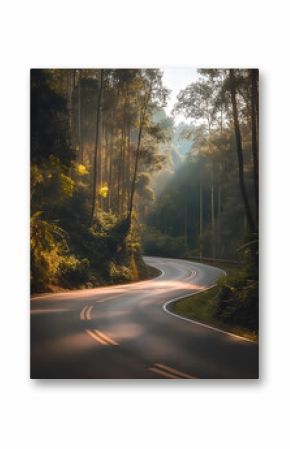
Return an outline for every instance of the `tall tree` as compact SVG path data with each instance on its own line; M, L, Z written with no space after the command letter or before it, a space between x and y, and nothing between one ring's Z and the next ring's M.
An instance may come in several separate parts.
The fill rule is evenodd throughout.
M83 163L83 155L82 136L81 117L82 117L81 112L81 108L82 104L81 99L82 92L81 91L81 82L82 76L81 69L79 69L78 89L78 138L79 154L79 158L78 158L80 163Z
M176 110L181 110L185 111L186 115L191 118L198 124L201 120L205 124L207 131L207 152L211 160L211 171L210 175L211 183L211 193L210 191L211 198L210 203L211 225L211 237L212 257L215 257L216 249L216 232L215 209L215 186L214 179L215 165L214 158L211 157L213 152L212 139L212 127L215 120L216 113L215 98L215 86L212 76L207 79L201 78L196 82L191 84L178 94L179 103L176 106Z
M200 260L201 260L203 256L202 233L203 235L203 191L202 172L202 168L200 168L199 177L199 254Z
M149 101L151 96L152 84L149 87L148 92L145 93L142 107L140 111L139 129L138 133L138 137L136 149L135 158L133 177L131 187L129 206L128 215L129 221L131 221L132 212L133 208L134 197L136 186L136 182L137 176L138 166L140 155L140 150L142 134L146 118L146 114Z
M258 103L258 69L250 69L251 91L251 114L252 136L252 147L253 163L254 177L255 195L256 217L256 222L258 226L259 204L259 180L258 157L258 108L259 110Z
M244 163L242 141L239 119L236 94L236 87L237 83L234 69L229 69L229 87L231 99L233 116L235 133L236 143L236 147L238 162L239 176L240 188L244 204L247 221L250 232L255 232L255 225L246 189L244 174Z
M102 99L103 83L104 71L102 68L100 71L99 94L98 92L97 109L96 130L95 147L94 151L93 168L92 192L92 200L90 220L90 225L94 224L93 223L96 208L97 180L97 165L99 145L100 124L101 116L101 107Z

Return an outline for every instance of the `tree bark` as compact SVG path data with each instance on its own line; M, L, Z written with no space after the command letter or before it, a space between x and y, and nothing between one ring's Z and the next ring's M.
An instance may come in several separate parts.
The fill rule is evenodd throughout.
M259 207L259 179L258 156L258 113L257 115L258 109L258 90L257 86L258 82L258 69L250 69L251 87L251 114L252 136L252 153L253 159L254 179L255 193L256 215L256 223L258 227Z
M141 112L140 117L140 121L138 137L135 159L134 170L131 191L128 215L129 222L131 222L132 211L133 209L134 196L135 192L137 175L138 167L140 152L141 141L143 129L145 122L146 113L148 104L150 100L152 87L151 83L147 96L145 98L143 106L143 110Z
M68 69L67 72L67 95L68 115L68 123L70 138L71 143L72 141L72 101L73 87L73 83L74 71L70 69Z
M215 221L215 213L214 194L214 166L212 162L211 175L211 218L212 238L212 258L215 258L216 254L215 247L216 232Z
M219 181L217 196L218 196L217 201L217 211L216 230L216 237L217 235L216 242L216 254L218 254L218 257L221 257L220 251L221 249L221 244L220 246L221 238L221 212L222 196L222 192L221 181Z
M199 188L199 252L200 260L202 259L203 255L202 235L203 231L203 190L202 175L200 171Z
M81 125L81 70L79 70L79 74L78 91L78 131L79 149L79 162L82 163L83 163L83 153L82 144Z
M111 130L110 135L110 144L109 146L110 150L109 167L108 186L109 190L108 191L108 211L112 210L111 209L112 190L112 181L113 163L113 130Z
M100 127L101 131L99 139L99 148L98 153L97 168L98 166L97 175L97 193L103 184L103 145L102 138L104 131L104 127L102 114L101 113L100 122ZM103 198L101 195L98 202L98 197L97 200L97 207L99 202L99 206L102 210L103 204Z
M108 131L106 127L105 128L105 142L104 146L105 150L104 161L104 181L106 186L108 186L109 178L109 172L108 161L109 156L108 137ZM108 195L105 199L104 197L104 207L105 211L108 211Z
M98 95L97 106L96 132L95 145L94 157L93 164L93 171L92 194L92 203L90 219L90 225L94 224L93 223L96 207L96 199L97 177L97 164L99 144L100 123L101 109L102 96L103 84L103 69L101 69L100 72L100 82Z
M129 124L128 127L128 131L127 129L128 135L128 153L127 172L127 182L126 189L127 201L126 199L127 211L128 211L130 206L129 203L130 199L130 195L131 177L131 129Z
M234 69L230 69L229 80L230 78L230 93L233 112L234 126L235 130L236 144L236 148L238 160L239 178L240 188L244 204L247 221L250 232L255 232L255 226L253 217L250 205L247 194L244 176L244 171L243 152L242 143L238 113L236 97L236 81L234 71Z
M121 133L121 142L118 160L118 177L117 196L117 207L118 215L120 215L121 211L122 196L122 192L121 188L122 184L122 165L123 157L124 137L124 129L122 126Z
M187 196L185 196L184 220L184 237L186 248L188 247L188 205Z

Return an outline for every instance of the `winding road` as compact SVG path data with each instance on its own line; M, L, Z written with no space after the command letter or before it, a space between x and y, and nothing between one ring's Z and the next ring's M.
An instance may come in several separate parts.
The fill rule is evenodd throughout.
M111 379L139 379L152 378L179 379L198 378L213 379L231 378L246 379L258 377L258 344L208 326L178 317L171 312L170 301L182 297L213 285L223 273L220 269L203 264L181 260L156 257L145 257L146 263L159 269L161 274L154 279L131 284L51 294L44 294L33 298L31 302L31 378L44 379L76 378Z

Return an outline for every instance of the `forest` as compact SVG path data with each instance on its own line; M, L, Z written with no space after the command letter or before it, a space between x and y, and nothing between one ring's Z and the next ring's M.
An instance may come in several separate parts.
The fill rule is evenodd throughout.
M259 102L258 69L198 69L198 78L179 92L173 111L169 115L165 108L171 91L164 83L162 69L32 69L31 74L31 293L80 288L131 282L156 276L155 272L143 262L142 255L171 257L238 264L240 273L221 281L219 296L219 312L225 320L238 316L256 330L258 318L258 241L259 181L258 176ZM181 112L187 120L176 124L175 115Z

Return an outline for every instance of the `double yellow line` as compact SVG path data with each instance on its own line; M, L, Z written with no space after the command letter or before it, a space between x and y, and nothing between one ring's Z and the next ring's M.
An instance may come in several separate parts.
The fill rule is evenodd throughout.
M97 342L103 345L113 345L115 346L119 344L113 339L99 330L95 329L94 330L86 329L86 333ZM91 313L93 309L93 306L89 306L87 305L81 310L80 315L81 320L91 320Z
M114 345L114 346L118 345L118 343L110 337L102 332L98 330L90 330L86 329L86 333L92 338L99 343L103 345Z
M156 363L151 367L149 369L150 371L167 378L174 379L191 379L196 378L188 374L176 369L160 363Z
M93 307L94 306L89 306L87 305L81 310L80 315L81 320L91 320L91 314Z

